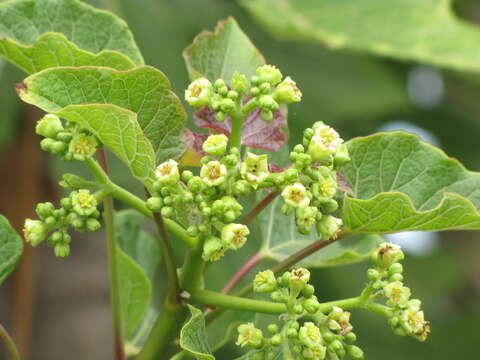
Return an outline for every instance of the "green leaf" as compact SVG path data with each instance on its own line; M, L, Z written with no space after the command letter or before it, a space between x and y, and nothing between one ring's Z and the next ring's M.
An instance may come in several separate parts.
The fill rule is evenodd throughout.
M343 219L346 227L356 233L389 233L412 230L435 231L453 229L480 229L480 174L466 170L457 160L448 157L440 150L420 140L417 136L402 132L375 134L371 136L353 139L347 143L352 161L341 170L350 184L355 195L344 199L343 212Z
M208 343L204 317L202 311L190 305L188 305L192 316L185 324L182 328L180 334L180 347L198 360L215 360L215 357L211 353L210 346Z
M242 0L241 3L263 24L278 37L322 42L333 48L350 48L363 50L376 54L406 60L420 61L455 69L480 71L480 29L458 18L451 9L451 0L409 0L395 1L373 0L301 0Z
M207 330L209 343L212 344L214 351L215 351L226 345L231 340L238 336L238 332L237 329L240 324L244 323L253 322L255 318L255 313L242 310L230 310L221 314L221 315L208 325Z
M294 217L281 214L281 207L283 203L283 199L279 196L264 210L259 214L258 218L263 242L261 252L265 258L270 258L277 261L282 261L291 255L318 240L318 237L313 229L311 235L302 235L297 232ZM324 267L350 264L364 260L370 256L370 255L382 241L381 237L372 235L373 236L355 237L347 238L330 245L316 252L303 260L300 264L307 267Z
M152 295L152 287L150 282L142 268L128 255L117 246L117 262L121 311L122 315L124 330L124 336L128 338L133 335L136 328L143 318L150 304Z
M36 43L41 35L53 32L62 34L78 48L74 51L77 55L82 53L80 49L93 54L97 54L104 50L109 50L123 54L137 65L143 65L144 61L140 52L126 23L112 13L96 9L79 0L13 0L0 4L0 43L0 53L8 57L12 62L26 70L27 68L34 69L36 65L32 63L29 67L28 60L21 57L29 52L25 47L31 45L38 50L39 43ZM61 41L60 47L52 47L49 53L44 47L40 53L34 53L42 56L42 59L34 59L35 64L38 60L40 64L59 62L59 65L74 65L61 62L73 54L65 54L72 49L71 45Z
M144 136L140 127L138 124L136 115L132 112L114 105L104 104L96 105L71 105L64 108L59 111L55 112L56 115L77 123L92 133L120 159L128 166L133 175L149 188L151 188L155 179L154 168L155 170L155 157L152 146Z
M33 45L28 46L22 45L8 39L0 39L0 54L21 69L30 74L40 71L47 68L62 66L84 66L88 65L110 67L119 70L133 69L135 65L127 56L115 51L107 50L103 50L97 54L94 54L80 49L72 43L68 41L64 34L56 33L45 33L38 38Z
M182 155L184 148L184 129L186 118L186 114L179 99L171 90L170 82L163 73L152 67L145 66L127 71L118 71L113 69L98 67L83 67L79 68L69 67L47 69L28 77L19 88L19 94L24 101L35 105L48 112L56 112L69 105L86 104L113 104L131 111L135 113L139 124L143 132L156 150L157 158L159 162Z
M264 64L265 59L242 30L233 18L227 18L217 24L214 32L205 31L201 33L194 39L193 43L184 50L183 54L191 80L201 77L206 77L212 82L220 78L224 79L228 83L230 81L232 74L236 71L247 76L255 74L256 68Z
M23 250L23 242L21 238L18 234L12 227L8 221L4 216L0 215L0 286L7 276L15 269L16 265L20 258L22 254Z

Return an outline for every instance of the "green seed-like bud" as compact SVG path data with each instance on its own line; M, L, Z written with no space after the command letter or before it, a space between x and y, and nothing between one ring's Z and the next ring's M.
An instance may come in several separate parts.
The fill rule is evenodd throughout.
M26 241L30 243L32 246L36 246L45 240L47 233L47 229L44 223L38 220L26 219L23 230L24 236Z
M86 221L86 229L91 232L95 232L99 230L100 230L101 226L100 222L96 219L92 218L88 218Z
M402 282L404 278L402 274L397 274L399 273L395 274L394 274L389 277L388 281L391 282Z
M264 154L262 155L258 155L248 152L247 152L246 156L240 167L240 172L243 178L255 189L267 178L270 173L268 167L268 155Z
M172 207L168 206L163 206L160 212L163 217L169 218L173 217L174 213L174 211Z
M328 215L323 217L318 221L316 225L318 234L320 235L322 240L327 240L331 238L336 238L340 229L342 225L342 220L332 216Z
M210 135L203 144L202 147L205 152L211 155L220 157L221 156L225 153L228 143L228 137L223 134L219 134L215 135Z
M293 339L298 337L298 333L297 329L293 328L289 328L286 332L286 336Z
M184 170L181 175L182 179L185 183L189 183L188 182L192 177L193 179L194 174L190 171L188 170Z
M264 65L256 69L256 74L258 77L260 82L267 82L271 84L273 86L277 84L281 81L282 77L281 73L275 66L271 65Z
M185 100L192 106L197 107L201 107L209 104L213 96L213 88L211 83L208 79L204 78L199 78L191 83L185 92Z
M273 335L278 333L279 332L279 328L277 324L269 324L267 328L270 334L271 333Z
M67 197L68 198L63 198L60 200L60 204L62 208L68 211L70 211L72 208L73 207L71 198Z
M53 216L48 216L50 217L45 218L44 222L47 227L51 228L57 223L57 219Z
M275 302L283 302L285 299L284 295L279 291L275 291L270 294L270 298Z
M59 117L55 115L51 114L46 114L42 119L38 121L35 129L37 134L43 136L47 138L56 138L58 133L64 130L62 123Z
M59 243L54 246L54 250L55 256L61 258L65 258L69 256L70 252L70 246L67 244L63 243Z
M367 272L367 278L371 281L375 281L380 279L380 273L375 269L368 269Z
M50 202L44 202L46 203L41 203L37 204L36 208L36 212L38 216L42 219L46 219L47 217L52 216L53 212L55 209L54 205Z
M362 350L359 347L352 345L349 346L348 345L346 349L348 354L353 360L360 360L364 359L364 354Z
M171 159L157 166L155 173L157 178L158 182L164 185L172 185L178 183L180 177L178 167L178 163L174 160Z
M302 289L302 293L305 298L309 298L313 296L315 291L314 286L310 284L308 284Z
M253 87L250 89L250 93L252 97L258 97L260 94L260 89L257 87Z
M201 191L203 187L203 182L201 178L197 176L194 176L188 181L187 186L189 190L193 193L197 193Z
M276 279L274 273L270 270L264 270L266 271L259 272L255 277L253 283L253 288L255 292L267 293L270 292L275 291L277 287L277 284Z
M246 76L238 73L239 72L234 72L231 79L232 89L241 95L245 93L247 89L248 83Z
M306 311L313 314L317 312L320 306L320 305L317 299L315 298L310 298L305 301L303 306L305 310Z
M152 197L147 200L146 204L148 208L149 209L154 212L160 212L163 206L163 201L161 197Z
M344 338L346 342L353 343L357 340L357 337L355 333L353 332L351 332L346 335L345 336Z
M272 345L277 346L281 344L283 339L282 340L282 336L279 334L275 334L271 339L271 341L270 339Z
M238 327L238 331L239 335L236 344L242 347L246 346L256 348L260 347L263 343L263 334L261 330L255 327L253 323L248 323L246 324L242 324Z
M379 248L372 256L372 262L376 265L382 268L388 268L395 263L404 259L404 255L400 247L394 244L390 243L384 243L379 246Z
M231 223L223 227L221 234L222 241L225 247L230 249L237 250L242 247L245 243L250 232L247 226L240 224Z
M98 204L96 199L90 192L89 190L82 189L77 191L72 192L70 196L72 201L73 211L81 216L88 216L92 215L95 211Z
M260 114L263 121L267 122L271 122L273 119L273 114L271 110L263 108L261 111L261 114Z
M221 111L225 113L230 114L235 111L236 107L235 102L227 97L220 102L220 107Z
M290 77L286 77L276 88L273 93L274 99L279 103L283 103L287 104L301 101L302 97L302 93L298 88L295 82Z
M338 203L336 200L332 199L328 199L326 200L321 202L321 206L322 210L326 213L331 213L335 212L338 208Z
M401 263L395 263L390 266L388 271L389 275L400 274L404 273L403 272L403 267Z
M278 110L279 106L277 102L269 95L261 95L259 99L259 104L263 109L267 109L272 111L277 110Z
M314 323L310 322L305 322L303 326L299 329L298 336L300 343L311 349L320 347L322 344L322 338L320 330Z
M216 261L220 259L224 254L225 250L222 242L219 238L212 236L211 236L205 241L203 249L202 257L204 261Z

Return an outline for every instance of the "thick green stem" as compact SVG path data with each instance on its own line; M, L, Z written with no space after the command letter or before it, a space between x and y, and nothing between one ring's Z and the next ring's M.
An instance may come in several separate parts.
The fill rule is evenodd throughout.
M148 360L167 359L175 353L179 349L174 343L175 338L179 332L188 315L188 310L184 305L171 303L167 297L164 305L162 313L147 341L139 355L137 360Z
M103 214L104 220L108 254L109 280L112 311L112 319L114 335L115 351L115 356L117 360L121 360L125 359L123 340L123 326L122 321L118 278L117 255L117 248L115 236L114 213L113 197L108 196L103 199ZM99 182L103 182L108 180L107 171L107 164L105 154L101 149L98 155L103 167L103 174L96 172L92 172Z
M184 265L182 267L180 275L180 285L182 290L185 290L190 293L193 292L202 285L204 271L205 269L205 263L202 258L203 244L199 244L197 248L188 252L186 258Z
M231 143L231 147L237 147L239 150L241 147L241 139L243 123L244 117L241 112L237 112L232 115L231 114L232 124L232 130L230 139Z
M15 344L13 340L5 328L0 324L0 339L4 342L9 358L7 359L12 360L19 360L21 359Z

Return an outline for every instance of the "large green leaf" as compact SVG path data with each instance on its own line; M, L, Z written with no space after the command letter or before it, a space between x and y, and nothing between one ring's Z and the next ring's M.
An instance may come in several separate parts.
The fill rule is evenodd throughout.
M186 114L179 99L170 89L170 82L164 74L155 68L145 66L127 71L118 71L113 69L100 67L83 67L79 68L69 67L47 69L28 77L24 82L20 90L20 95L25 102L31 103L48 112L55 112L68 105L85 104L113 104L131 111L135 113L139 124L144 134L150 141L156 151L158 161L163 161L169 158L173 158L184 152L184 129L186 118Z
M41 45L37 42L42 34L53 32L62 34L79 49L95 54L99 53L104 50L111 50L125 55L137 65L143 65L143 58L126 23L111 13L96 9L79 0L13 0L0 4L0 53L25 70L34 68L39 63L28 66L28 59L21 59L25 54L25 46L33 45L33 49ZM74 65L62 62L70 56L67 52L72 51L79 53L78 49L72 49L71 45L61 40L60 44L50 43L52 51L41 50L43 59L36 59L40 64L53 63L60 65Z
M263 245L260 251L265 258L270 258L278 261L282 261L294 253L304 248L318 240L318 237L314 230L310 235L303 235L298 233L296 229L295 221L293 216L286 216L281 213L281 208L283 201L281 197L278 197L258 216ZM382 240L379 236L372 235L370 236L350 237L337 242L326 247L316 252L305 259L300 263L304 266L309 267L321 267L343 265L358 262L368 258Z
M420 61L456 69L480 71L480 29L456 17L451 8L451 0L404 0L398 1L368 0L242 0L240 1L258 20L279 37L320 41L334 48L352 48L401 59Z
M108 104L99 104L97 105L70 105L54 113L55 114L69 120L77 123L92 133L119 158L127 165L134 176L150 189L155 179L154 171L155 167L155 156L152 146L144 136L138 123L135 113L117 106Z
M21 238L18 234L12 227L4 216L0 215L0 284L2 284L5 279L14 269L16 265L20 258L23 251L23 242Z
M215 360L215 357L211 353L210 347L208 343L204 317L202 311L188 304L191 313L191 317L182 328L180 334L180 347L192 355L195 359L202 360Z
M104 50L96 54L85 51L80 49L68 40L63 34L57 33L45 33L39 37L33 45L22 45L8 39L0 39L0 54L24 71L30 74L40 71L47 68L62 66L84 66L88 65L97 66L104 66L122 70L132 69L136 66L127 56L115 51L108 50Z
M201 77L205 77L212 81L222 78L229 82L233 73L236 72L250 76L255 73L256 68L264 64L265 60L258 50L252 43L233 18L228 18L218 23L214 33L205 31L200 34L194 39L193 43L186 48L183 54L191 80Z
M402 132L375 134L371 136L353 139L347 143L353 161L341 169L354 191L354 197L346 197L343 206L343 217L346 227L355 233L390 233L411 230L422 230L426 231L456 229L480 229L480 174L466 170L457 160L448 157L440 150L420 140L417 136Z
M121 309L124 331L124 335L127 339L132 336L136 328L143 318L150 304L152 295L152 287L150 282L142 268L128 255L117 246L117 262L119 290Z

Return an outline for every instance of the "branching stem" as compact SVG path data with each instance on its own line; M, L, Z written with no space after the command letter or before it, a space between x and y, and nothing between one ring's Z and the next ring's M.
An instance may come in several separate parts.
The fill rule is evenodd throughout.
M280 192L278 191L272 191L264 198L252 208L248 214L243 218L242 223L246 225L250 224L260 212L264 209L278 196Z
M13 340L7 330L0 324L0 338L4 343L10 360L19 360L21 359L15 344Z

